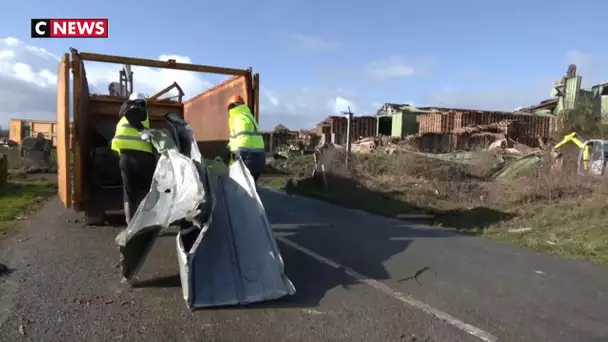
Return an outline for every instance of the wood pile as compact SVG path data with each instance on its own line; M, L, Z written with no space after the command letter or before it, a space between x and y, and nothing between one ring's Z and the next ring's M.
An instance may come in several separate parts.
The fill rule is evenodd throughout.
M513 126L513 121L504 120L499 122L483 125L477 125L458 128L451 131L451 133L460 135L480 133L499 133L505 135L509 135L510 131Z
M378 146L378 145L375 138L373 137L367 137L369 138L364 138L355 142L354 141L351 145L351 150L352 152L361 153L370 153L374 151Z

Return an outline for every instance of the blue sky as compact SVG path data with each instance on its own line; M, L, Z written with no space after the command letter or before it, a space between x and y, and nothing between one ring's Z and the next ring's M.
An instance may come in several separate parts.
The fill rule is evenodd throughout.
M273 124L283 120L288 124L309 126L335 109L329 104L339 97L352 104L358 113L371 113L382 102L412 103L419 105L453 106L510 110L517 106L534 104L548 97L551 86L565 71L569 62L576 62L586 84L608 80L606 68L602 66L608 47L602 44L603 28L599 23L605 19L608 2L599 1L528 1L516 0L505 2L472 0L468 1L362 1L270 0L248 1L191 1L147 1L147 6L138 6L136 1L63 1L24 0L6 5L0 15L0 38L14 37L30 45L43 48L58 56L73 46L82 51L152 58L165 54L187 56L195 63L242 68L251 67L260 74L267 102L261 107L262 121L267 113ZM48 40L29 38L29 18L68 17L101 17L110 19L110 39Z

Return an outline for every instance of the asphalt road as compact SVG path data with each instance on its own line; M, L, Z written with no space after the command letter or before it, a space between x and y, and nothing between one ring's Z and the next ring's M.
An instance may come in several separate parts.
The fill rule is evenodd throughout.
M160 238L139 276L146 286L131 289L120 283L119 271L116 267L118 252L113 240L121 227L84 228L81 216L64 209L56 198L23 223L21 233L1 245L0 261L15 271L0 278L0 341L140 341L483 341L550 341L555 342L608 341L608 268L568 261L518 248L370 215L307 199L292 197L264 190L262 196L279 242L287 274L298 290L295 296L250 307L201 310L190 313L181 295L173 235Z

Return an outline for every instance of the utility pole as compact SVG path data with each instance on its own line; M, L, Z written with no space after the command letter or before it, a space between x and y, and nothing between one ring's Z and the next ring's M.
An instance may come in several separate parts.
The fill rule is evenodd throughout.
M345 163L347 170L349 167L349 159L351 151L351 127L353 114L350 108L350 106L348 106L348 112L344 112L344 111L341 112L342 114L347 116L347 124L346 145L346 152Z

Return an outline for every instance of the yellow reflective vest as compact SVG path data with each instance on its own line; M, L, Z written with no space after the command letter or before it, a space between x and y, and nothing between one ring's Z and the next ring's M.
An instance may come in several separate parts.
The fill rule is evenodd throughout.
M142 139L139 132L129 124L125 116L123 116L117 124L114 138L112 140L111 149L117 152L120 157L121 151L127 149L130 150L134 150L153 153L153 146L148 142ZM141 123L146 129L150 128L149 118L146 116L146 120Z
M240 105L229 110L229 124L230 134L229 147L231 152L241 151L260 152L264 152L264 145L263 134L250 111L248 106L244 105Z

